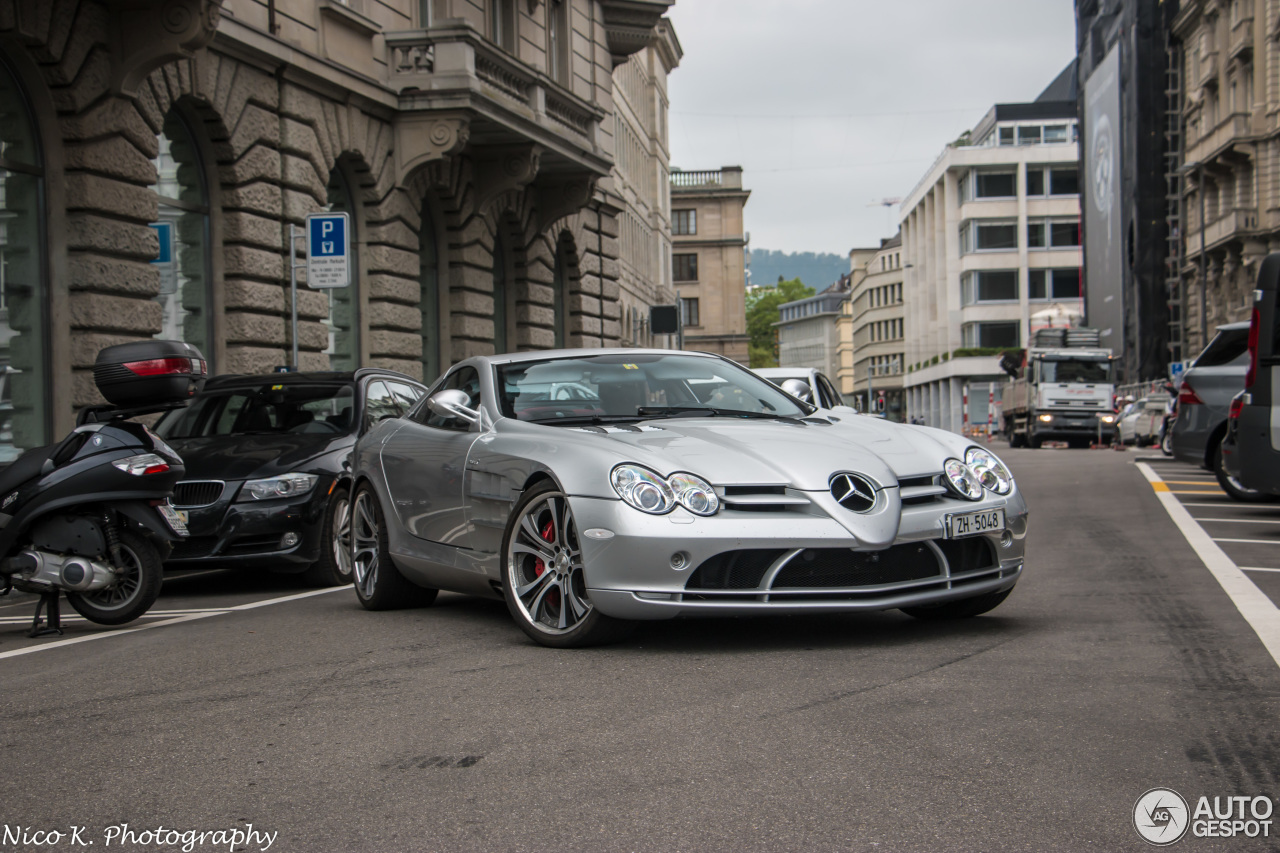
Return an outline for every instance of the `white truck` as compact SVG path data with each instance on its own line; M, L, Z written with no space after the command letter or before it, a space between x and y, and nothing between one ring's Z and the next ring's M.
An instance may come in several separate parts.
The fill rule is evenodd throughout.
M1001 360L1001 367L1012 377L1003 390L1002 405L1002 430L1011 447L1040 447L1044 441L1065 441L1071 446L1087 446L1093 442L1112 444L1117 428L1117 418L1113 411L1114 379L1114 359L1110 351L1099 346L1099 330L1083 328L1048 328L1035 331L1030 347L1018 358L1007 353Z

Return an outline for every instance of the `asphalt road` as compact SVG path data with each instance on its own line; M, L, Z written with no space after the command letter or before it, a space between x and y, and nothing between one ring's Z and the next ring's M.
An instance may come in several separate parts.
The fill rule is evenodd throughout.
M53 847L4 841L5 827L81 832L101 850L111 827L209 832L239 826L275 833L272 851L758 851L1146 850L1133 825L1134 802L1149 788L1167 786L1187 797L1280 796L1280 667L1176 527L1128 452L1004 450L1033 511L1027 572L1013 595L990 615L952 624L921 623L899 613L650 624L623 646L568 652L534 647L511 622L502 604L444 594L427 610L366 613L347 589L244 610L231 607L306 592L286 581L213 573L169 580L151 628L0 659L0 850L82 849L66 838ZM1280 850L1274 839L1188 837L1176 845L1187 850ZM0 654L51 642L26 640L13 622L0 623ZM100 637L102 628L71 622L67 638ZM120 844L118 834L109 849L179 850L181 845ZM1250 554L1256 566L1280 566L1275 554Z

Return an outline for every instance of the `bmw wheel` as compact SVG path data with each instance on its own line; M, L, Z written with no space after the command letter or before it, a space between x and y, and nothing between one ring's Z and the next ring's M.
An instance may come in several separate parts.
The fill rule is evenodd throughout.
M628 632L633 624L601 614L592 603L586 589L585 568L577 530L567 496L549 481L530 488L517 503L509 520L504 538L503 585L507 606L518 625L531 638L542 645L564 648L601 644L619 639Z
M347 489L340 487L334 490L326 509L326 519L321 534L321 551L319 559L301 576L306 584L317 586L332 586L352 583L351 544L351 502Z
M368 484L364 484L357 491L351 506L351 557L352 577L360 603L368 610L381 610L430 605L437 596L437 590L417 586L405 578L396 567L389 554L385 522L376 494Z

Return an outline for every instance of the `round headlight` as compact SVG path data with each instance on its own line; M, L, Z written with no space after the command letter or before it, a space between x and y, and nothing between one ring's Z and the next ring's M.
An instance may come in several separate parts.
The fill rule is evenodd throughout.
M671 475L667 481L671 488L677 502L690 511L698 515L708 516L716 513L719 506L719 500L712 487L702 479L692 474L682 472Z
M652 514L664 514L675 507L676 500L671 488L659 475L640 466L625 464L615 467L611 475L611 482L615 491L629 505L644 512Z
M944 470L945 476L952 490L960 496L972 501L982 500L984 490L977 474L967 465L958 459L952 458L944 461Z
M1007 495L1012 489L1013 478L1007 467L992 453L984 448L976 447L970 447L965 453L965 462L976 475L984 487L1000 495Z

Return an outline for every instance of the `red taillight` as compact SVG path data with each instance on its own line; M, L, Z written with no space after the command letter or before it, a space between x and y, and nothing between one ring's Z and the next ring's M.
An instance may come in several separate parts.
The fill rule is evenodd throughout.
M1245 378L1245 388L1251 388L1256 378L1258 359L1258 349L1260 325L1260 312L1256 306L1252 312L1248 340L1249 362Z
M125 367L135 374L141 376L152 376L172 374L190 374L194 372L192 358L175 357L124 363Z
M1228 419L1230 420L1234 420L1239 418L1244 405L1243 398L1239 396L1233 398L1229 406Z
M1178 397L1178 403L1181 405L1203 405L1203 401L1198 396L1189 384L1184 380L1181 384Z

